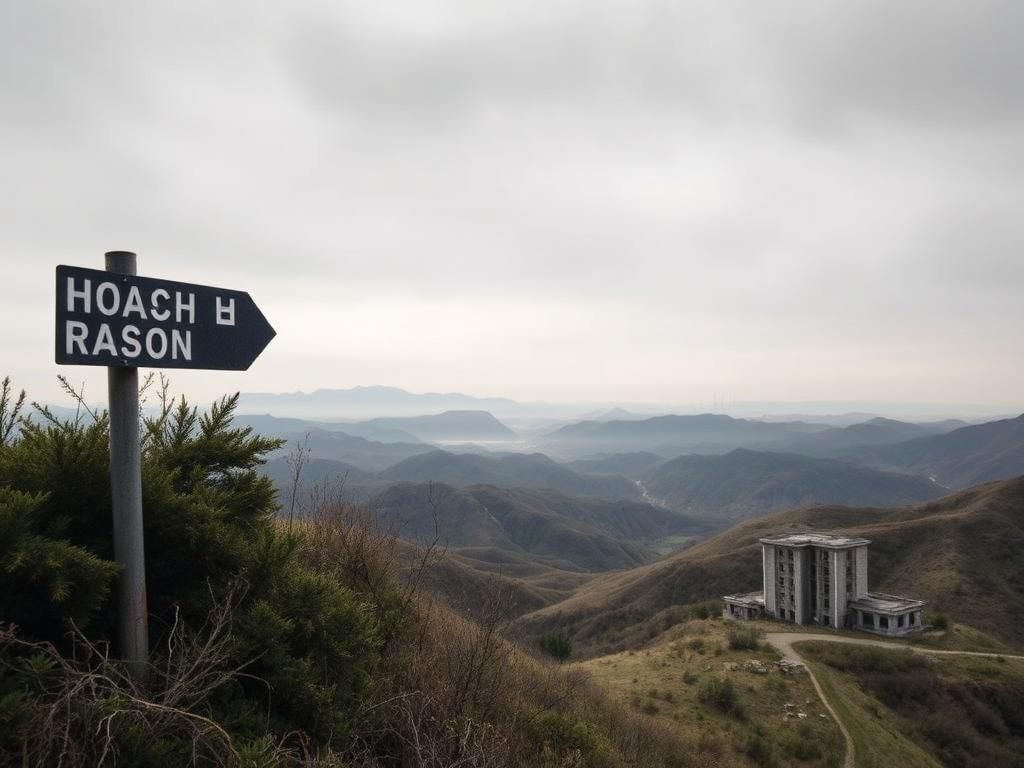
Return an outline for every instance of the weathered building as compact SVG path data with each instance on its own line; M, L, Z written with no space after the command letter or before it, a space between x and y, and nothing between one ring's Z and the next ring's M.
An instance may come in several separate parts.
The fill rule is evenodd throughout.
M760 539L762 550L763 592L726 596L724 614L728 619L749 619L761 616L801 624L811 624L836 628L855 628L884 635L903 635L922 628L923 601L868 591L868 540L834 533L809 532L781 534Z

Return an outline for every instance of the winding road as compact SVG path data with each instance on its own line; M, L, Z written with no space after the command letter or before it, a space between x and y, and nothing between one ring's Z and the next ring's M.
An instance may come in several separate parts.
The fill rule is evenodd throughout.
M855 768L855 751L853 739L847 728L827 698L820 684L804 660L794 648L794 644L802 642L836 642L856 645L880 647L892 650L911 650L912 652L933 655L950 655L1024 659L1024 656L991 652L957 651L932 649L889 641L864 638L854 638L838 635L819 633L791 632L773 632L765 634L765 640L771 645L787 660L802 664L806 669L811 681L823 704L837 724L844 738L846 746L843 768Z

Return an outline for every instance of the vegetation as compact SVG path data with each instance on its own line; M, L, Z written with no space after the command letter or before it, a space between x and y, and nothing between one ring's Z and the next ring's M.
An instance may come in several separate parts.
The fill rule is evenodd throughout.
M561 662L567 661L571 654L571 642L565 634L561 633L550 633L541 637L538 644L541 650L545 653Z
M594 658L580 665L592 675L595 682L633 709L663 723L700 754L701 764L731 766L772 765L839 766L843 752L842 738L832 717L819 717L825 713L808 676L763 671L779 657L767 649L733 651L728 648L726 627L722 622L691 619L678 624L643 649ZM788 717L786 703L800 707ZM808 716L802 720L797 714L800 710Z
M755 650L759 647L760 634L756 628L740 626L730 626L727 631L728 644L730 649L735 650Z
M823 668L834 670L855 683L862 693L860 721L888 721L905 737L933 755L941 765L967 767L1024 765L1024 716L1019 707L1024 698L1024 663L1003 658L945 657L935 659L916 653L834 644L811 644L807 651Z
M436 538L410 559L407 545L377 525L373 515L324 490L296 508L296 522L278 520L274 489L256 467L277 444L231 423L237 397L220 400L205 414L162 391L160 412L144 423L143 482L152 653L147 681L134 680L117 657L113 604L118 568L112 561L106 415L85 411L75 420L62 422L44 409L27 421L7 382L0 404L0 512L0 766L98 765L141 766L349 766L353 768L540 765L548 768L687 765L689 753L672 731L618 706L582 676L529 657L501 638L507 599L496 579L472 621L433 601L420 590L436 556Z

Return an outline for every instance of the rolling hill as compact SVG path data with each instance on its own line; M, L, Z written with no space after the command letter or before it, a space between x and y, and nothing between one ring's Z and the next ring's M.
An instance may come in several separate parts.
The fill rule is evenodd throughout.
M1024 414L1015 418L1005 419L960 428L944 434L918 438L890 445L854 448L844 453L843 458L874 467L924 475L949 488L963 488L980 483L1013 477L1024 473Z
M889 506L929 500L940 496L946 491L926 478L880 471L834 460L788 454L737 449L727 454L718 456L686 455L661 464L644 475L642 482L650 496L687 515L727 524L746 518L813 503L829 503L862 506Z
M541 454L516 454L494 455L457 454L444 451L435 451L406 459L377 475L377 483L382 484L401 482L439 482L458 487L483 484L507 488L551 489L567 495L582 496L595 496L608 499L640 500L641 495L635 483L622 477L606 476L598 477L575 472Z
M355 427L392 430L413 435L422 441L506 441L516 439L516 434L486 410L452 410L437 414L408 417L379 418L357 423Z
M794 435L786 439L779 447L787 452L826 457L835 457L852 448L863 446L886 445L948 432L964 426L964 422L953 420L929 423L911 423L880 417L876 417L864 422L844 427L836 427L809 434Z
M793 435L816 432L828 428L824 425L801 422L773 422L755 421L714 414L695 415L669 415L636 420L584 421L562 427L542 438L542 444L546 450L559 454L580 457L595 453L648 451L667 457L689 452L716 453L738 448L778 443Z
M450 548L472 560L491 562L506 570L521 561L567 571L591 572L630 567L653 560L656 554L650 548L660 540L678 534L706 534L706 525L663 509L642 503L568 497L551 491L518 489L504 490L489 486L475 486L461 489L435 484L402 483L393 485L369 502L383 525L397 527L403 537L413 541L431 540L437 530Z
M784 531L837 530L869 539L870 589L911 595L928 600L932 608L1019 646L1024 644L1024 557L1024 476L1009 480L982 485L922 504L896 509L828 506L807 507L749 521L661 561L624 572L599 576L570 598L520 618L515 628L520 634L531 635L558 627L569 630L581 647L597 648L615 634L651 621L676 606L717 599L722 595L761 588L761 558L759 537Z

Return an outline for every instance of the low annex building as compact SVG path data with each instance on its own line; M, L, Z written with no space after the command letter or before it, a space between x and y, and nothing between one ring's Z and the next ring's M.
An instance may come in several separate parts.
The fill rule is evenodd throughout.
M742 621L764 617L795 623L857 629L889 636L905 635L921 629L924 601L898 596L868 591L868 540L834 533L809 532L784 534L762 538L763 591L725 596L724 617Z

